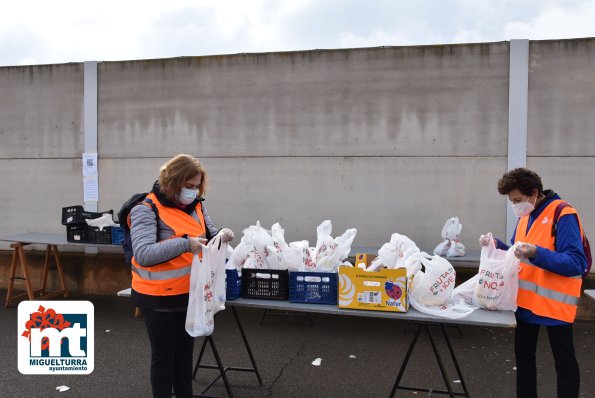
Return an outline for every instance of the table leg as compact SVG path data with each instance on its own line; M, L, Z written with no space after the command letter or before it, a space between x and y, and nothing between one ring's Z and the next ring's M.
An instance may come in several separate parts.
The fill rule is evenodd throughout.
M257 368L255 360L249 343L242 326L238 315L237 314L235 307L232 306L231 308L238 327L240 331L245 347L249 355L254 371L256 374L259 384L262 385L262 380L259 372Z
M226 374L226 370L223 366L217 350L213 340L212 336L207 336L206 339L208 339L210 343L215 359L225 386L227 392L229 397L233 398L233 394L228 380Z
M49 271L49 260L51 252L51 245L47 245L45 258L43 271L42 280L41 295L45 294L45 292L47 284L47 278Z
M445 340L449 349L450 354L452 359L460 381L466 397L469 397L469 393L465 382L458 362L450 341L447 334L444 324L440 324Z
M27 264L25 256L23 244L21 243L16 243L15 251L16 250L18 251L19 259L20 260L27 291L27 293L29 300L35 300L35 295L32 287Z
M13 288L14 284L14 279L16 278L17 256L18 256L16 248L13 244L13 253L11 266L7 293L5 306L7 309L9 305L12 297Z
M454 398L454 394L450 383L447 376L445 368L433 337L429 326L427 324L426 327L430 342L440 369L442 377L447 388L449 396ZM445 334L445 338L449 338L446 336Z
M24 246L29 245L29 243L23 242L12 243L13 252L13 256L6 302L6 308L14 302L23 298L30 300L39 300L48 299L62 295L68 298L68 293L65 282L64 274L59 254L56 245L47 244L46 256L42 273L42 285L40 289L34 290L32 286L29 269L24 250ZM57 271L60 280L62 289L50 293L46 293L47 282L47 278L49 271L49 258L53 252L56 263ZM23 279L26 287L26 293L15 295L13 297L14 283L14 279ZM16 275L17 262L20 262L23 276L18 278Z
M449 339L444 324L440 324L442 331L452 359L463 387L465 393L454 392L450 383L441 357L438 350L436 342L431 332L429 323L418 323L416 332L410 344L389 397L394 397L397 389L411 391L419 391L440 394L445 394L451 397L462 396L469 398L469 394L465 383L464 382L456 356ZM420 387L415 387L401 386L401 380L410 358L413 350L423 329L427 333L444 382L448 390L437 390Z
M414 348L421 333L423 326L422 324L418 324L417 329L413 338L410 344L404 359L401 366L396 380L389 396L390 398L394 397L397 389L398 389L405 370L407 366L412 353Z
M204 337L203 342L197 361L194 369L192 378L194 379L196 376L198 370L201 365L202 357L203 357L207 342L207 338L205 338Z
M54 253L54 256L56 264L58 275L60 279L61 284L63 293L64 293L64 297L67 298L68 296L68 291L66 286L64 274L61 261L58 250L57 245L52 245L52 249Z

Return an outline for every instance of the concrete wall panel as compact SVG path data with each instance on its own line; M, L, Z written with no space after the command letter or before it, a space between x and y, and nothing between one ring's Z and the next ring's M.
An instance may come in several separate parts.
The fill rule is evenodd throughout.
M67 158L80 156L82 151L82 128L83 69L81 64L50 65L13 67L4 67L0 69L0 159L36 158Z
M508 43L445 46L399 47L256 54L106 63L99 64L99 116L100 152L107 156L156 157L190 151L204 157L221 156L405 156L506 156Z
M595 38L582 39L530 42L528 136L528 156L595 156L595 83Z
M562 199L566 200L576 208L579 213L587 236L595 236L595 202L592 200L595 195L595 180L593 177L593 170L595 170L595 158L571 157L532 157L528 159L528 167L536 171L540 176L545 189L552 189L560 195ZM589 240L593 241L593 237Z
M18 159L8 160L0 160L0 187L0 201L3 205L3 209L0 213L2 218L0 225L0 237L12 234L34 231L43 232L66 233L66 229L61 223L61 215L62 207L71 205L82 204L83 192L81 175L82 164L80 159L43 159L39 160L25 159ZM6 249L10 246L5 242L0 242L0 249Z
M211 216L218 226L227 226L233 229L239 238L242 230L258 220L267 228L277 221L284 227L287 241L307 239L314 246L316 241L316 227L327 218L333 222L333 235L340 235L348 228L358 228L354 246L378 246L389 240L391 234L396 232L408 235L421 247L430 250L441 241L440 235L444 222L452 216L458 216L463 224L462 241L472 249L477 249L477 236L488 231L503 237L505 201L496 191L497 178L506 171L506 158L384 158L378 157L358 158L340 157L336 158L317 158L315 162L308 158L203 158L209 181L206 205ZM102 193L101 209L116 208L133 193L150 189L161 163L168 159L146 159L142 160L114 160L104 161L103 171L111 170L101 184L110 187L110 193ZM132 178L127 174L110 172L128 167L142 169L141 178Z

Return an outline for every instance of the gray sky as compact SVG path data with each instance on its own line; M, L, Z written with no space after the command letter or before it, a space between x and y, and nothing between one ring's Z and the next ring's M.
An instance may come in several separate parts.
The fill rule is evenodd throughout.
M588 37L595 37L595 1L577 0L308 0L117 0L104 0L93 2L81 0L56 0L52 1L4 0L0 9L0 66L79 62L90 60L105 61L255 52L306 50L320 48L341 48L500 41L523 38L534 40Z

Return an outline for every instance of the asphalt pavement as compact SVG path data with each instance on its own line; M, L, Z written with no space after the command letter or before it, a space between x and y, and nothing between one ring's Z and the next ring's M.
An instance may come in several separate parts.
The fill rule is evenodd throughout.
M266 316L261 326L262 310L236 308L250 342L263 383L261 387L254 373L228 372L228 378L235 397L388 397L414 332L414 325L401 321L362 317L348 317L314 314L310 316ZM5 290L0 290L2 305L0 309L0 397L151 397L149 374L150 354L148 337L142 319L134 317L134 306L128 299L114 296L84 296L70 298L92 301L95 309L95 370L89 375L22 375L17 368L17 308L4 308ZM513 347L514 329L462 326L460 331L454 327L447 328L471 397L515 397L515 365ZM230 309L217 314L213 338L225 366L247 367L251 364ZM426 335L422 335L412 355L403 379L405 385L445 389ZM595 341L595 321L580 321L575 324L575 345L581 372L581 397L595 397L595 362L593 356ZM542 330L538 347L538 380L540 397L555 397L556 381L554 366L546 332ZM216 370L200 369L194 382L194 390L197 395L218 374ZM457 390L462 392L454 367L450 362L446 345L439 340L438 347L446 364L449 379ZM425 392L398 391L396 397L444 396ZM224 383L220 380L208 391L209 395L225 397ZM207 347L204 363L215 364L211 352ZM197 338L194 350L197 358L203 338ZM55 387L66 385L70 389L59 393ZM317 358L321 359L320 366L311 365Z

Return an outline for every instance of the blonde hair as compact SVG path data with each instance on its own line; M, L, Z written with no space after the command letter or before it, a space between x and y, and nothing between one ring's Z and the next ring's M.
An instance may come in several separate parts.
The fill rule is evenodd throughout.
M207 179L206 172L199 160L187 154L180 154L175 156L167 162L161 167L158 179L161 192L165 194L168 199L173 201L187 181L200 174L201 180L199 187L199 196L202 197L206 192Z

